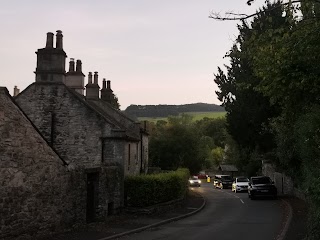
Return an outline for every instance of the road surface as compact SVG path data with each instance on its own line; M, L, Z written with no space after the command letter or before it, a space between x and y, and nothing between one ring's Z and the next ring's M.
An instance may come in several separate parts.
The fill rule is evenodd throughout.
M204 196L206 200L206 205L204 209L195 215L151 229L135 234L123 237L120 239L129 240L198 240L202 239L227 240L271 240L275 239L281 230L284 216L280 200L265 199L251 200L248 198L247 193L234 193L229 189L215 189L212 183L205 183L199 188L192 188Z

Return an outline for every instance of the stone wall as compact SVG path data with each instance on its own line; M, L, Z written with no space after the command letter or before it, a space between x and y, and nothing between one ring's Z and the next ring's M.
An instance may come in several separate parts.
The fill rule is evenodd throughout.
M125 175L135 175L140 174L141 170L146 173L148 168L148 134L144 133L141 133L140 123L134 121L129 118L124 114L114 109L106 102L99 100L90 100L90 104L94 104L104 111L106 114L110 116L118 122L128 131L130 135L136 138L141 141L139 143L134 141L126 143L125 151L124 155L125 163ZM129 159L129 145L130 143L130 162Z
M15 100L30 119L37 127L47 140L66 162L74 164L84 165L88 167L100 166L101 161L102 145L101 137L103 130L106 134L110 134L111 127L105 125L103 119L91 109L85 106L85 104L70 93L66 86L62 84L40 84L34 83L21 93L18 96Z
M63 84L58 84L34 83L16 97L16 101L26 114L37 127L47 140L65 161L72 167L81 167L99 175L99 190L98 194L99 201L96 205L96 213L97 219L103 219L108 215L109 203L111 201L114 208L121 208L123 202L121 199L123 188L122 184L123 178L123 174L119 176L118 171L123 172L124 162L124 141L111 139L111 130L117 127L107 121L98 113L93 109L79 96ZM86 182L86 176L83 176L82 181ZM108 188L109 185L117 186L113 188Z
M84 223L85 219L85 182L83 178L83 172L80 168L71 170L48 144L35 128L29 120L14 102L5 88L0 88L0 163L0 239L28 239L35 235L43 234L47 234L51 232L61 231L75 225Z
M262 163L262 175L267 176L268 176L273 180L278 191L278 195L294 195L294 187L292 179L284 174L284 173L277 172L275 168L270 162L264 161Z
M148 174L149 157L149 147L148 149L149 143L149 138L148 134L144 133L142 133L141 149L142 165L142 172L146 174L147 172Z
M136 175L140 174L141 161L140 160L140 143L138 142L128 142L125 147L125 163L124 167L125 171L125 175Z

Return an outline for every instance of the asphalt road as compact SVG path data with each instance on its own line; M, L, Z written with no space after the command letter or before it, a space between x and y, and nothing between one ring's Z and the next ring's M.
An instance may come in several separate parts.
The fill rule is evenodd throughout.
M229 189L222 190L213 188L213 184L205 183L200 188L196 188L205 198L207 203L204 209L195 215L175 222L170 223L132 235L126 236L120 239L129 240L158 240L162 239L171 240L177 240L181 239L186 240L204 239L225 240L258 240L271 240L276 239L281 229L283 220L283 211L280 200L265 199L251 200L248 198L247 193L234 193Z

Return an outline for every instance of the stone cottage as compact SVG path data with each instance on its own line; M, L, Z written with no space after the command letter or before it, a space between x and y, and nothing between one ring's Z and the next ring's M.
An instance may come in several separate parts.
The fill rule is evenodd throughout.
M22 111L9 94L6 88L0 87L0 183L0 239L28 239L34 235L44 234L69 228L76 223L82 223L86 221L86 183L84 177L85 171L79 167L75 167L71 168L59 155L56 151L51 148L46 140Z
M134 175L147 172L148 160L148 135L145 129L112 106L114 95L111 89L111 82L104 80L101 92L99 84L98 72L88 73L88 83L84 86L84 75L82 71L82 64L80 60L70 59L68 72L65 71L65 63L67 55L63 49L63 36L61 31L57 31L56 38L56 47L53 46L54 38L54 33L47 33L46 47L37 51L37 62L35 82L30 85L11 101L29 121L37 133L41 136L56 159L64 163L55 170L57 176L46 180L50 182L57 178L58 182L52 183L62 186L51 191L59 191L59 194L52 195L52 206L61 201L61 206L57 206L59 211L68 212L66 219L63 214L57 214L54 218L63 225L70 219L74 225L97 220L102 220L122 208L124 200L123 181L125 175ZM37 170L43 172L43 165L39 165L30 170L30 174ZM16 160L13 156L7 155L7 161L14 165ZM34 179L40 187L43 183L42 177ZM22 223L28 232L28 221ZM49 225L44 228L48 231L54 231ZM51 161L44 152L41 157ZM67 192L74 193L67 197L62 197ZM49 206L46 202L42 207L46 210ZM42 214L43 210L40 206L37 213ZM10 207L10 211L23 212ZM23 150L19 158L23 162ZM10 195L11 189L6 189L6 193ZM4 180L1 173L0 182ZM35 151L39 148L34 144ZM24 180L20 184L25 185ZM25 167L21 165L21 170Z

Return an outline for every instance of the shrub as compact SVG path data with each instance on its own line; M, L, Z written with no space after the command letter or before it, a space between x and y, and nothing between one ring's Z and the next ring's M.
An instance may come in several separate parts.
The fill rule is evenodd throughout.
M160 203L166 202L171 200L178 199L186 195L187 187L187 182L190 174L188 169L180 169L171 172L155 174L148 175L128 176L125 180L125 193L128 206L139 207L144 207L154 205Z

